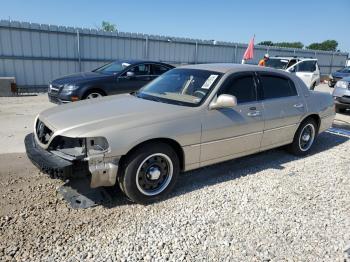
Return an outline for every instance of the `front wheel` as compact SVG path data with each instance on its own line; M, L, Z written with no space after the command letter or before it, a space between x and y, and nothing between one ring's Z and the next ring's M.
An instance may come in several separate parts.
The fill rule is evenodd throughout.
M88 91L84 96L83 99L92 99L102 97L105 95L100 91L98 90L90 90L92 91Z
M179 166L179 160L177 154L169 145L162 143L158 143L154 144L148 144L137 149L128 156L121 174L118 178L120 186L128 198L134 202L141 204L148 204L156 201L167 195L174 186L180 169Z
M331 89L332 88L334 87L334 83L333 85L331 81L328 81L328 85Z
M311 87L310 89L313 90L315 90L316 84L316 82L314 82Z
M316 122L312 119L310 118L302 122L297 131L295 134L293 141L289 146L289 151L293 154L299 156L303 156L309 153L310 150L313 144L317 134L317 126Z

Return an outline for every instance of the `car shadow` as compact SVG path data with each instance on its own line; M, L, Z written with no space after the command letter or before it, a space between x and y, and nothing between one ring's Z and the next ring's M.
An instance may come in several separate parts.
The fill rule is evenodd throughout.
M217 164L180 174L174 190L166 199L170 199L199 189L250 175L253 175L267 169L273 169L280 170L284 169L284 164L301 158L290 154L282 147L278 148L262 152L252 155L231 160ZM305 157L309 157L337 146L349 140L350 138L341 135L325 132L320 134L313 147L312 151ZM126 198L120 190L112 189L106 189L110 192L114 191L110 201L100 203L107 208L111 208L126 204L130 205L134 204ZM294 175L292 172L290 175Z
M182 195L207 187L242 177L253 175L267 169L275 169L280 170L284 169L284 164L301 158L290 154L282 147L278 148L239 158L216 164L180 174L174 190L166 199L170 199ZM74 183L70 182L70 186L81 195L83 201L90 198L91 202L87 201L88 205L84 205L70 202L66 199L72 208L89 208L97 205L101 205L107 208L111 208L124 205L133 205L134 203L127 199L118 187L110 187L101 189L88 189L89 183L84 186L79 182L76 187ZM337 146L349 140L350 138L337 134L325 132L320 134L314 144L311 153L304 157L306 158ZM101 199L101 191L103 196ZM291 173L290 175L295 175Z
M173 196L177 196L183 194L209 186L242 177L255 174L267 169L281 170L285 168L283 165L287 163L302 158L290 154L283 146L278 148L239 158L188 172L184 173L180 178ZM350 138L335 134L325 132L325 133L320 134L313 147L311 153L304 157L309 157L339 145L349 140ZM291 173L290 175L295 175Z

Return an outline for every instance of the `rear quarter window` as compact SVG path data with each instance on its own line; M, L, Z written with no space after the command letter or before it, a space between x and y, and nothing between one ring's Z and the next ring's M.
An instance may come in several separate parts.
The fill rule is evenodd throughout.
M264 99L282 98L285 97L296 96L297 92L294 83L289 79L283 77L271 75L262 75L261 77L260 75L261 82L263 89Z

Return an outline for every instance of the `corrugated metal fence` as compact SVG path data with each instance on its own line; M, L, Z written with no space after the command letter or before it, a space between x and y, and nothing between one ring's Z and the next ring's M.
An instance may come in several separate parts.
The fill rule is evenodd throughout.
M115 33L104 32L93 29L76 28L59 26L2 20L0 24L0 76L16 76L18 85L27 86L43 86L56 77L76 72L91 70L107 62L117 59L146 59L166 62L174 64L205 63L219 62L240 63L247 44L198 40L192 39L119 32ZM272 56L278 55L285 56L295 56L314 57L318 58L322 74L327 74L343 67L348 56L348 53L317 51L297 49L275 48L260 46L255 46L255 59L250 63L256 63L267 52Z

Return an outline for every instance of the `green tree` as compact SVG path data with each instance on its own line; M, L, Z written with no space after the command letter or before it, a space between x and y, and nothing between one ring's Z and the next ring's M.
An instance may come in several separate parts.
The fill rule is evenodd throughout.
M268 46L272 46L275 44L271 41L263 41L259 43L257 44L259 45Z
M302 49L304 46L304 44L300 42L280 42L278 43L274 43L274 46L288 48L295 48Z
M108 32L116 32L117 30L116 25L111 23L107 21L102 21L101 30Z
M275 43L271 41L263 41L259 43L258 44L258 45L271 46L281 47L290 48L298 48L302 49L304 47L303 43L299 42L279 42Z
M315 50L332 51L337 51L338 43L336 40L327 40L320 43L313 43L306 47L309 49Z

